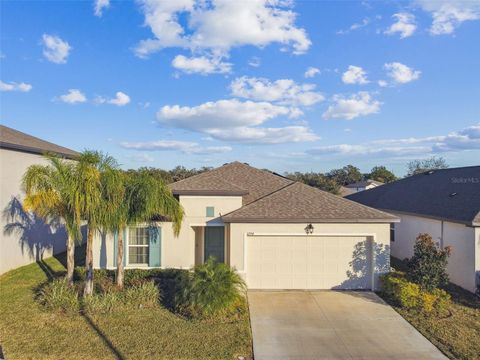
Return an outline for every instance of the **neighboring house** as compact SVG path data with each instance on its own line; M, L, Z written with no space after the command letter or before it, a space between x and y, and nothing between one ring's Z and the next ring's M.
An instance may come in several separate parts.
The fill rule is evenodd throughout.
M370 180L365 180L358 182L346 185L341 189L341 194L344 196L350 195L346 192L350 191L350 194L358 192L375 188L379 186L384 185L384 183L378 181L372 180L368 179ZM343 188L349 189L347 190L343 190Z
M51 143L10 128L0 125L0 208L1 212L0 227L0 274L17 267L33 262L60 252L65 251L66 237L63 227L54 228L46 224L40 219L32 214L27 213L23 210L22 203L24 196L21 185L23 176L29 166L36 164L43 165L47 163L42 155L47 152L54 153L65 158L72 158L79 154L74 151Z
M141 224L130 228L125 232L124 251L126 268L149 268L154 267L187 269L202 263L211 256L234 267L245 279L249 288L262 289L366 289L377 288L379 274L389 271L390 223L398 221L397 217L356 203L269 172L257 169L242 163L234 162L172 184L171 188L185 210L185 216L179 237L175 239L170 223L159 223L154 227ZM98 236L94 242L94 267L115 268L116 246L116 237Z
M480 265L480 166L474 166L431 171L413 176L370 190L354 194L347 198L365 205L391 212L401 218L401 222L395 225L391 248L392 255L401 259L408 258L413 255L413 247L416 237L421 233L429 233L442 249L447 246L452 246L452 253L449 259L448 272L452 282L470 291L474 292L479 283Z

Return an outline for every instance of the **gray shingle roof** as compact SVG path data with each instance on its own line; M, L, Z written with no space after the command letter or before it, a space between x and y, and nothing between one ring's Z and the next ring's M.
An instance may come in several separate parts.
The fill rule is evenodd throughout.
M279 222L286 223L309 222L341 222L354 223L377 222L395 222L399 219L392 215L351 201L343 198L298 182L294 182L276 191L222 217L225 222Z
M379 209L402 212L467 224L476 226L480 226L480 166L444 169L416 175L374 188L347 196L348 199Z
M43 154L47 152L54 153L67 158L73 158L79 155L79 153L75 151L49 142L2 125L0 125L0 148L3 148L39 154Z
M384 183L382 182L377 181L369 179L370 180L366 180L350 184L346 185L345 186L345 187L350 188L356 188L365 187L369 185L373 184L377 186L384 185Z
M232 162L207 172L202 173L174 183L170 185L174 194L223 195L243 195L243 204L247 204L260 198L287 185L292 183L293 181L267 171L257 169L246 164L238 162Z

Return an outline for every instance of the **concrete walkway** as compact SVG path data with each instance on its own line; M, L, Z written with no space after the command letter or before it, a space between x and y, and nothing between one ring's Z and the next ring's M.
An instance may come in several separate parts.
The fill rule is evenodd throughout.
M249 291L248 296L253 336L254 360L277 359L423 359L447 359L442 353L396 312L375 294L370 292L328 291Z

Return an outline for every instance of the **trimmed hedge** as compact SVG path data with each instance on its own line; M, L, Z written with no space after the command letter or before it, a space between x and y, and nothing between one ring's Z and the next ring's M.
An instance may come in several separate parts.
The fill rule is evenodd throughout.
M439 315L443 315L449 310L451 303L451 297L446 291L437 288L430 292L422 290L419 285L408 281L404 272L396 271L381 276L382 290L385 296L396 304L406 309L419 311L426 314L435 313Z

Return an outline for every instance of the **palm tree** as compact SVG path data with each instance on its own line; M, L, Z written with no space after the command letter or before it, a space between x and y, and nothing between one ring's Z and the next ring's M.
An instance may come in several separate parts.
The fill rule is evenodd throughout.
M171 221L175 236L179 234L184 214L183 209L166 184L161 180L142 170L141 172L130 175L124 174L122 180L123 184L123 188L117 187L115 196L109 196L112 202L120 205L115 207L116 211L110 215L109 229L113 232L117 234L117 269L116 280L117 286L121 289L124 283L123 250L123 234L127 226L139 223L152 223L159 219L163 220L167 219Z
M70 161L63 160L54 155L46 155L49 164L45 165L32 165L27 169L22 181L26 194L24 205L25 210L34 212L39 216L46 221L57 219L63 220L67 234L67 271L66 278L69 284L73 285L74 260L75 242L81 241L81 221L79 204L76 200L76 186L74 172L74 164Z
M114 211L114 205L104 201L102 199L105 188L109 184L109 180L117 165L116 161L111 157L100 152L94 151L84 151L80 156L75 171L77 188L75 193L81 210L81 216L87 223L88 228L87 237L86 259L85 263L86 273L84 296L90 296L93 292L93 240L95 233L99 232L104 226L109 213Z

